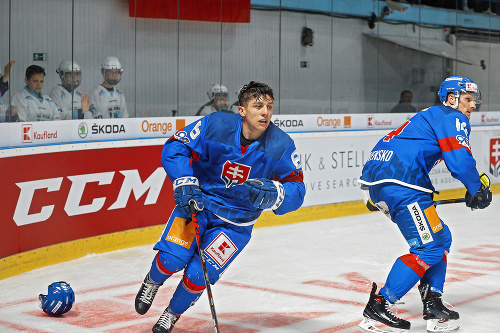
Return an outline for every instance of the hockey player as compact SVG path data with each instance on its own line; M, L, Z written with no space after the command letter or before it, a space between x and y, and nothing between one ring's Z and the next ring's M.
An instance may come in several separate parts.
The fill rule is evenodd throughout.
M44 81L46 74L44 68L37 65L31 65L26 69L25 76L25 81L26 85L22 91L14 95L11 102L11 117L14 118L17 116L17 121L21 122L32 121L43 121L60 120L60 113L54 101L49 97L43 95L41 91L44 85Z
M135 299L135 309L140 314L144 314L149 310L158 289L172 274L184 269L184 275L165 310L153 328L153 332L170 332L181 315L196 302L205 288L200 259L198 254L193 223L189 223L189 203L194 200L198 214L198 221L202 248L206 258L208 274L211 284L216 283L222 274L250 240L253 226L262 211L269 208L276 214L281 215L298 209L302 204L305 193L302 170L293 140L271 122L274 98L272 89L264 84L253 81L241 88L238 98L240 102L239 114L217 112L206 116L179 131L165 143L161 158L162 164L173 184L176 205L159 240L154 247L158 251Z
M369 194L369 198L397 225L410 247L410 253L397 258L388 276L384 287L377 293L377 285L373 283L370 297L363 314L365 318L359 326L367 331L380 332L392 332L389 327L378 331L373 325L375 321L403 331L410 329L410 322L395 316L388 307L400 300L420 279L419 290L423 304L423 317L427 322L427 332L444 332L458 329L459 313L445 307L441 301L447 266L447 256L450 250L452 239L449 228L439 217L433 203L434 188L429 177L429 171L443 158L452 176L462 182L466 188L466 205L472 209L482 209L487 207L492 199L488 175L482 173L478 173L469 142L470 127L469 120L471 113L481 101L481 94L476 84L468 78L453 75L442 82L438 94L443 104L420 111L397 129L389 133L377 143L364 167L359 181Z
M11 73L13 64L15 64L16 60L11 60L4 68L4 75L0 75L0 122L5 122L3 121L9 122L9 116L6 114L8 102L4 104L2 102L2 98L3 96L9 88L9 86L8 82L10 78Z
M63 60L59 65L56 71L61 79L61 83L52 89L50 96L59 108L62 120L73 119L92 119L92 113L88 112L90 103L87 92L83 94L76 88L80 85L82 72L80 66L75 61Z
M111 56L105 58L101 66L101 72L104 78L104 81L93 89L90 94L90 110L92 113L94 118L128 118L129 116L125 100L124 93L115 86L120 82L123 71L122 66L117 57Z
M228 91L225 85L219 84L213 84L207 94L210 100L205 104L197 111L196 116L204 116L214 112L222 111L223 112L233 112L232 106L228 100Z

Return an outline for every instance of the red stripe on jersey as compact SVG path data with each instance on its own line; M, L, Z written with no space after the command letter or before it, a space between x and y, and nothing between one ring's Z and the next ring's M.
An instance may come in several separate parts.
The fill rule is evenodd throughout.
M471 153L470 148L462 144L458 141L456 137L449 137L442 139L438 139L438 141L440 148L442 152L451 151L457 149L466 148Z
M175 273L175 272L170 271L163 266L163 264L162 264L158 254L156 256L156 265L158 269L162 274L167 275L171 275Z
M417 274L422 278L426 271L426 270L430 268L430 266L416 255L412 253L409 254L405 255L404 255L398 258Z
M192 293L202 293L206 286L204 285L197 285L188 280L185 275L184 275L182 279L182 282L187 291L191 292Z
M303 172L301 171L294 170L294 171L282 179L281 179L278 177L277 177L272 180L278 181L282 183L291 182L303 182Z

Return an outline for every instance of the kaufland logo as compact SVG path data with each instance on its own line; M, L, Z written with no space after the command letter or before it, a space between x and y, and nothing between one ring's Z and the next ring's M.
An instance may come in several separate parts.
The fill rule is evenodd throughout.
M481 116L481 123L498 123L500 122L500 118L498 117L490 116L492 117L487 117L487 113L482 113Z
M374 116L372 115L368 115L367 118L367 127L370 128L374 127Z
M26 124L22 125L22 143L31 143L33 142L33 138L32 125L30 124Z
M500 138L494 138L490 139L490 172L493 176L497 178L499 177L500 161Z
M23 124L21 128L22 128L22 143L31 143L36 140L58 139L57 138L57 131L53 132L43 131L45 132L37 132L33 130L33 128L32 124Z

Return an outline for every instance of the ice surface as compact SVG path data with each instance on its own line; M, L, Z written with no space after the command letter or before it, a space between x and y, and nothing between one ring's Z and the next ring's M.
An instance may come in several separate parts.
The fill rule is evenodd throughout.
M382 286L395 258L408 252L408 247L396 226L380 212L346 217L255 229L250 243L213 288L216 309L221 333L267 332L271 333L308 332L360 332L356 325L362 320L362 312L368 298L372 280ZM97 255L89 255L83 258L39 269L0 281L0 332L150 332L181 278L180 274L173 275L160 289L151 309L146 315L138 317L134 309L134 298L154 256L153 246L143 246ZM438 205L438 214L450 227L454 240L448 260L449 266L444 299L455 306L461 317L461 332L482 333L499 331L500 321L500 195L495 195L491 206L484 210L472 211L463 204ZM58 318L45 315L38 305L38 294L47 294L47 286L52 282L62 280L70 283L76 294L76 303L71 311ZM204 293L199 301L180 318L173 332L214 332L207 297ZM410 332L425 332L425 323L421 315L422 308L416 286L402 300L405 304L399 306L399 315L413 323Z

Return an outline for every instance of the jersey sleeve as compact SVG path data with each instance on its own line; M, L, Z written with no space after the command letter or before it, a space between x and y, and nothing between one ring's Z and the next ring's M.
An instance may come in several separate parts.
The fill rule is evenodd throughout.
M191 163L192 159L195 160L202 155L204 148L204 136L206 129L207 118L205 117L184 127L167 140L163 148L161 159L162 165L171 181L181 177L193 175L193 169Z
M472 154L469 141L470 129L470 125L466 116L460 113L452 113L443 118L434 128L438 142L442 155L447 167L454 178L460 180L471 194L475 194L480 189L481 185L478 172L476 168L476 162Z
M100 102L99 94L100 90L98 86L91 91L89 98L90 96L90 102L89 111L92 114L93 118L103 118L102 107L101 103Z
M283 185L285 192L283 203L273 212L278 215L282 215L300 208L304 200L305 192L306 194L305 186L303 182L303 174L298 155L293 141L286 150L279 162L275 172L276 176L273 180L277 180Z

